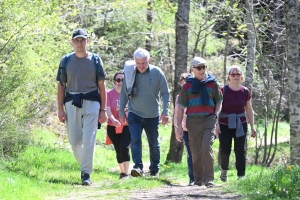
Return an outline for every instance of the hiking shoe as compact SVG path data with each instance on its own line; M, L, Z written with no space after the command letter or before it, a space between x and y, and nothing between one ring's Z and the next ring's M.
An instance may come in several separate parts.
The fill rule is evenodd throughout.
M159 178L159 172L157 171L151 171L150 176L153 178Z
M200 180L197 180L193 183L195 184L193 185L202 186L202 181Z
M142 177L143 175L143 170L142 170L139 168L133 168L131 171L131 176L136 177Z
M89 186L93 185L92 184L90 177L91 176L87 173L83 172L81 172L81 175L82 185Z
M188 186L193 186L195 183L195 181L191 180L190 179Z
M124 173L121 173L119 177L119 179L128 179L129 177L129 175Z
M221 181L226 182L227 182L228 176L227 172L229 171L227 170L222 170L221 173L220 177Z
M243 179L245 179L245 176L238 176L238 180Z
M212 187L216 186L215 185L213 181L211 180L209 180L205 182L205 186L209 188Z

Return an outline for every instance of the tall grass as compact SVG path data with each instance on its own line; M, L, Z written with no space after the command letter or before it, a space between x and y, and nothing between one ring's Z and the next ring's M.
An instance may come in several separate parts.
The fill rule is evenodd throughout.
M27 147L26 151L19 154L18 158L12 161L1 161L1 175L0 183L2 186L0 190L0 199L46 199L50 199L64 197L78 187L81 188L80 167L73 156L68 143L63 143L59 142L53 133L45 130L33 131L33 139L37 142ZM96 150L94 162L94 171L91 176L94 183L90 190L102 191L102 194L108 191L105 198L112 198L119 195L120 190L125 190L148 189L156 187L160 187L171 182L175 183L188 182L187 175L186 162L179 164L164 165L165 159L168 152L170 133L170 127L161 125L159 138L161 146L161 175L159 179L153 179L148 176L141 178L134 178L124 181L119 180L119 171L115 153L112 145L108 146L105 145L105 137L106 131L104 127L98 131ZM143 160L145 164L149 162L149 149L145 134L143 132ZM74 194L75 196L80 194Z
M164 164L168 152L171 126L161 126L159 139L161 146L161 166L159 179L154 179L149 176L138 178L131 178L127 180L119 180L119 171L114 150L112 146L105 146L105 137L106 131L104 127L98 131L96 151L95 153L94 172L92 175L93 187L82 187L80 184L80 167L75 160L71 151L68 143L59 142L53 133L45 130L34 131L32 135L35 142L31 145L14 160L0 161L0 199L66 199L71 198L80 199L85 198L84 192L91 192L94 198L109 199L117 198L121 192L124 199L130 198L130 194L139 189L149 189L163 186L170 183L175 184L188 185L188 180L186 158L186 152L184 151L182 163L176 164L174 163ZM243 194L243 197L251 199L259 199L259 196L263 194L265 198L273 198L277 195L284 199L288 199L299 195L299 167L295 166L286 171L286 165L273 170L255 166L247 166L246 179L237 181L236 171L234 167L234 154L232 153L230 160L229 183L224 183L219 180L220 168L215 158L215 183L222 184L222 188ZM149 163L149 149L145 134L143 132L143 163ZM216 140L213 147L216 159L218 150L219 141ZM288 146L283 146L284 151L288 151Z
M253 166L247 169L248 170L246 178L238 181L233 181L229 188L240 193L244 195L244 199L255 199L259 200L272 199L300 199L300 170L299 166L288 165L288 166L282 165L270 170L271 169L261 167Z

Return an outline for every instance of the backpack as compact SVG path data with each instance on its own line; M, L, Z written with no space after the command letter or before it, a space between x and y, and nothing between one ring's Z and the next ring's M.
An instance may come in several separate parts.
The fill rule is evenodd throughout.
M73 52L71 53L70 53L64 56L61 62L60 71L61 69L61 74L65 75L67 77L66 69L70 60L71 56L75 53ZM94 63L96 70L96 77L98 81L98 78L97 78L101 72L102 67L101 62L101 60L98 54L94 54L93 52ZM61 80L60 83L62 83ZM98 85L98 82L97 83Z
M246 97L246 101L247 103L248 95L248 91L249 93L248 88L244 87L244 92ZM228 85L226 85L225 84L224 89L223 99L225 99L225 95L228 87Z

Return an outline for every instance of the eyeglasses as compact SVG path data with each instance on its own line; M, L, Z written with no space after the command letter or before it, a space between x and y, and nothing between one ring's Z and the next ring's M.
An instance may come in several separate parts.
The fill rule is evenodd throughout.
M231 73L230 75L233 77L237 76L238 77L239 77L243 74L237 73Z
M201 71L201 69L205 70L206 68L205 64L204 66L196 66L192 68L199 70L197 71Z
M117 83L122 82L123 82L123 79L118 78L117 80L116 78L116 82L119 82Z
M78 40L75 39L73 40L75 44L85 44L87 40L86 39Z

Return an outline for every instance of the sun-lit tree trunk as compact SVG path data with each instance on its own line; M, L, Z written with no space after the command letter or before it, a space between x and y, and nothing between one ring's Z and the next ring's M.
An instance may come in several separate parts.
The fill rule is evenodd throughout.
M298 22L299 24L298 15L298 4L297 0L289 0L285 2L285 15L287 42L287 49L286 62L288 69L289 73L288 77L289 101L289 106L290 128L290 152L291 162L295 164L300 164L300 100L299 102L300 97L299 93L300 89L300 80L299 69L300 65L299 58L299 29Z
M152 37L153 39L152 31L152 27L151 29L152 25L153 17L153 11L152 13L153 7L152 9L153 0L149 0L148 2L147 13L147 17L148 27L149 25L148 30L149 32L146 37L146 48L149 52L151 51L152 43Z
M190 0L178 0L178 10L175 17L176 21L176 43L175 66L175 77L173 95L172 93L173 101L173 106L174 104L176 95L179 93L180 89L179 81L181 73L187 72L188 52L188 40L189 20L190 4ZM170 146L166 161L169 161L177 163L181 162L182 158L183 150L183 143L177 141L175 137L174 126L172 126L172 132L170 142Z
M273 25L274 35L274 43L272 57L275 62L276 63L271 66L271 69L269 66L268 75L269 73L268 81L270 84L270 88L269 86L268 90L273 90L274 86L274 76L272 72L276 71L279 69L283 69L282 65L283 63L280 58L279 56L280 52L280 47L279 43L280 37L282 33L283 28L281 24L282 20L281 18L283 11L283 7L281 1L282 0L274 0L274 13L275 13ZM277 144L278 134L278 124L280 117L280 106L282 99L285 83L284 78L282 78L286 72L286 70L280 70L279 74L277 71L277 77L281 77L278 82L279 84L280 82L280 87L277 87L279 94L278 103L276 107L272 109L276 112L274 112L272 119L270 117L270 122L272 125L272 129L270 133L270 138L265 161L267 167L271 167L270 166L274 159L278 148ZM270 104L266 104L272 106L272 98L269 91L267 95L270 100Z
M245 6L246 12L247 32L247 39L248 37L247 44L247 56L246 75L245 86L248 87L252 92L252 85L254 77L254 66L255 62L256 42L256 38L254 25L253 16L253 0L247 0Z
M230 11L230 13L227 26L227 30L226 41L224 54L223 71L223 81L224 85L226 84L227 80L226 81L227 76L225 75L227 75L227 71L226 67L227 63L227 57L229 49L228 50L229 46L229 42L231 30L231 24L233 16L233 3L236 1L232 0L230 2L229 8L228 8Z

